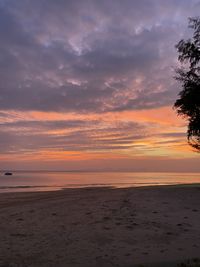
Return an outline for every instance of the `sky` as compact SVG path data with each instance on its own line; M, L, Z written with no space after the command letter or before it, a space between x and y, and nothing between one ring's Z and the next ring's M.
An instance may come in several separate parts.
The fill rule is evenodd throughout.
M188 146L186 137L187 121L177 116L173 105L182 86L174 79L175 69L178 64L175 46L182 38L189 38L193 33L187 28L188 18L199 15L200 1L194 0L100 0L0 0L0 169L25 170L83 170L114 171L181 171L196 172L200 171L200 155Z

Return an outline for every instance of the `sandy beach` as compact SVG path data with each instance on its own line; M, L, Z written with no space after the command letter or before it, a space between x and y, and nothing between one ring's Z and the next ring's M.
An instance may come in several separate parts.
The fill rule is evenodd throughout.
M51 192L15 193L0 193L0 267L29 266L33 267L70 266L96 267L118 266L122 267L143 265L147 266L176 266L175 262L190 258L198 257L200 253L200 187L194 186L185 187L163 186L164 187L131 188L123 189L101 188L69 189Z

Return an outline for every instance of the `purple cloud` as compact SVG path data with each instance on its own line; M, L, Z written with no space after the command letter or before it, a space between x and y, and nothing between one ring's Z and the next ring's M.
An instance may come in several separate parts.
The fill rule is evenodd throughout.
M144 1L65 1L61 0L27 1L23 0L15 1L0 1L0 34L1 38L0 49L0 104L1 110L41 110L48 111L99 112L150 108L172 104L177 93L178 89L173 79L172 67L175 63L175 51L174 46L183 34L187 35L187 17L197 15L199 1Z

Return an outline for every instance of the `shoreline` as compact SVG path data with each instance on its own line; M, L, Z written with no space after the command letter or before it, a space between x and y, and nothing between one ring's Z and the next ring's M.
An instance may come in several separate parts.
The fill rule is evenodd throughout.
M48 185L40 186L31 186L27 185L17 186L0 186L0 195L6 193L23 193L42 192L50 192L66 190L71 189L76 189L95 188L93 189L100 188L120 189L149 188L176 187L200 187L200 183L185 183L165 184L152 184L146 185L148 184L138 185L127 185L122 183L121 186L112 184L101 184L93 185L95 184L89 185L72 185L67 187L59 186L46 186Z
M0 217L1 223L0 232L1 236L0 249L0 266L28 266L32 267L69 266L99 267L116 266L123 267L137 266L142 263L146 266L176 266L175 263L190 258L198 257L200 248L200 231L199 227L200 215L200 184L187 185L174 185L120 188L97 187L64 189L57 191L52 191L4 193L0 193Z
M120 173L114 172L108 172L104 173L96 172L86 172L82 173L78 172L72 172L68 173L62 172L38 172L34 173L28 172L21 172L17 173L13 173L13 176L4 176L0 177L0 193L8 191L14 192L15 191L52 191L64 188L100 187L105 186L113 186L119 188L147 186L153 186L183 184L188 183L188 182L193 184L200 183L200 177L198 173L142 173L124 172Z

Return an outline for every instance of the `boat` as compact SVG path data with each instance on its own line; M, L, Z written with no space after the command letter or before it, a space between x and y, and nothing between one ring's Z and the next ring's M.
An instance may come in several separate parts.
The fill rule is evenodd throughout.
M13 173L11 172L5 172L4 175L10 176L8 175L13 175Z

